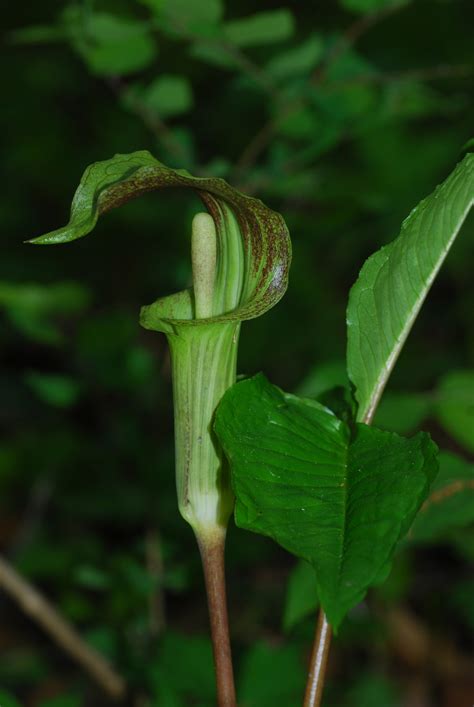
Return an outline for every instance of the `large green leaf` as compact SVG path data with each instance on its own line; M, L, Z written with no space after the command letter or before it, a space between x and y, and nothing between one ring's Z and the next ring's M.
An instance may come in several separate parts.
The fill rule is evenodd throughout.
M466 526L474 522L474 464L467 462L453 454L445 452L439 455L440 471L433 485L429 497L421 508L410 531L409 539L416 542L427 542L440 541L455 528Z
M467 154L450 176L413 210L403 224L398 238L374 254L366 261L350 294L347 316L348 332L348 371L355 388L359 406L358 420L366 422L371 421L389 376L431 286L473 203L474 197L474 154Z
M232 481L236 499L235 518L238 526L269 536L289 551L312 564L315 569L319 599L330 623L337 628L347 611L362 599L368 587L379 581L389 569L389 562L398 540L408 530L437 470L436 447L425 433L406 439L359 423L353 431L326 408L316 402L283 393L260 375L234 386L226 393L217 411L215 429L231 465Z

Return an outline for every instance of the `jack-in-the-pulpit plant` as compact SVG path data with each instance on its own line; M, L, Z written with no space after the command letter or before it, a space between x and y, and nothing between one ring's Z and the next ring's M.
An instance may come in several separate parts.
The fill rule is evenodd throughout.
M225 533L234 502L225 459L213 430L214 415L217 405L225 392L236 380L236 360L241 321L261 315L279 301L287 287L291 248L288 231L282 217L257 200L239 193L219 178L194 178L184 170L173 170L161 164L148 152L140 151L93 164L85 172L72 202L70 221L66 226L33 240L37 244L54 244L70 242L87 234L94 228L100 215L145 192L166 187L186 187L195 190L208 210L195 215L192 225L191 251L193 284L191 288L160 299L142 309L140 321L145 328L165 333L170 345L174 396L176 475L179 510L196 534L203 562L210 610L217 678L219 704L230 706L235 703L227 624L223 567L223 552Z
M317 400L284 393L261 374L234 385L240 321L260 315L279 300L286 289L291 247L284 219L257 201L239 194L220 179L194 179L187 172L165 168L145 151L94 164L87 170L74 199L69 225L35 240L40 243L64 243L91 232L100 214L148 190L176 185L197 190L208 210L195 216L192 226L193 287L142 308L141 325L165 333L170 343L174 385L177 482L180 511L194 529L201 551L209 602L219 705L233 707L235 700L225 604L223 553L225 530L235 501L235 521L239 527L269 536L314 569L314 599L321 607L304 702L305 707L320 705L332 629L336 632L348 611L364 598L368 589L386 578L399 543L406 537L426 499L438 471L438 448L426 432L407 438L372 426L375 411L401 350L426 297L474 201L474 154L468 153L444 182L405 219L399 237L367 259L350 294L348 306L347 388L329 391Z

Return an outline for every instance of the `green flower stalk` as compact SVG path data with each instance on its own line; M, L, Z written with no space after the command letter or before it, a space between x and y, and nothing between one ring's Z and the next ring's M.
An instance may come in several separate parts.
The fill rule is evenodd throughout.
M30 241L39 244L65 243L81 237L92 231L100 215L148 191L171 186L192 188L201 198L208 212L196 214L192 226L191 252L193 275L193 288L159 299L151 305L142 308L140 322L145 328L162 332L167 336L171 353L174 397L177 493L180 512L195 531L202 556L208 594L217 676L219 705L235 705L224 596L223 551L226 527L233 508L233 497L223 453L212 430L215 410L225 391L235 382L238 339L242 321L259 316L276 304L286 291L291 254L289 235L282 217L257 200L243 195L218 178L195 178L183 170L173 170L161 164L148 152L140 151L93 164L85 172L72 202L70 221L67 226Z

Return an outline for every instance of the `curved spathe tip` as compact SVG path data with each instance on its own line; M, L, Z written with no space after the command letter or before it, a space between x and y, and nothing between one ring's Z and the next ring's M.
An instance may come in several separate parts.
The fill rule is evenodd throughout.
M193 293L185 292L160 299L142 310L141 322L145 327L162 331L167 329L170 322L179 321L187 325L225 321L250 319L259 316L276 304L286 291L291 257L291 244L287 227L281 215L266 207L261 201L240 193L221 178L198 178L181 169L175 170L163 165L147 151L139 151L128 154L117 154L113 158L90 165L85 171L72 202L70 220L66 226L29 241L35 244L47 245L71 242L88 234L94 229L100 215L149 191L171 187L182 187L194 189L198 193L215 223L217 235L217 261L214 293L213 316L195 320L191 313Z

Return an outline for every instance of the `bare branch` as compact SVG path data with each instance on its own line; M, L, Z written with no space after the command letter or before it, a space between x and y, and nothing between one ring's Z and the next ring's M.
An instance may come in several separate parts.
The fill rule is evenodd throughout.
M122 677L116 672L105 658L93 648L85 643L74 627L63 617L59 613L43 595L22 577L15 570L4 558L0 557L0 586L23 610L30 618L41 626L57 644L77 662L112 698L119 699L125 697L126 685Z

